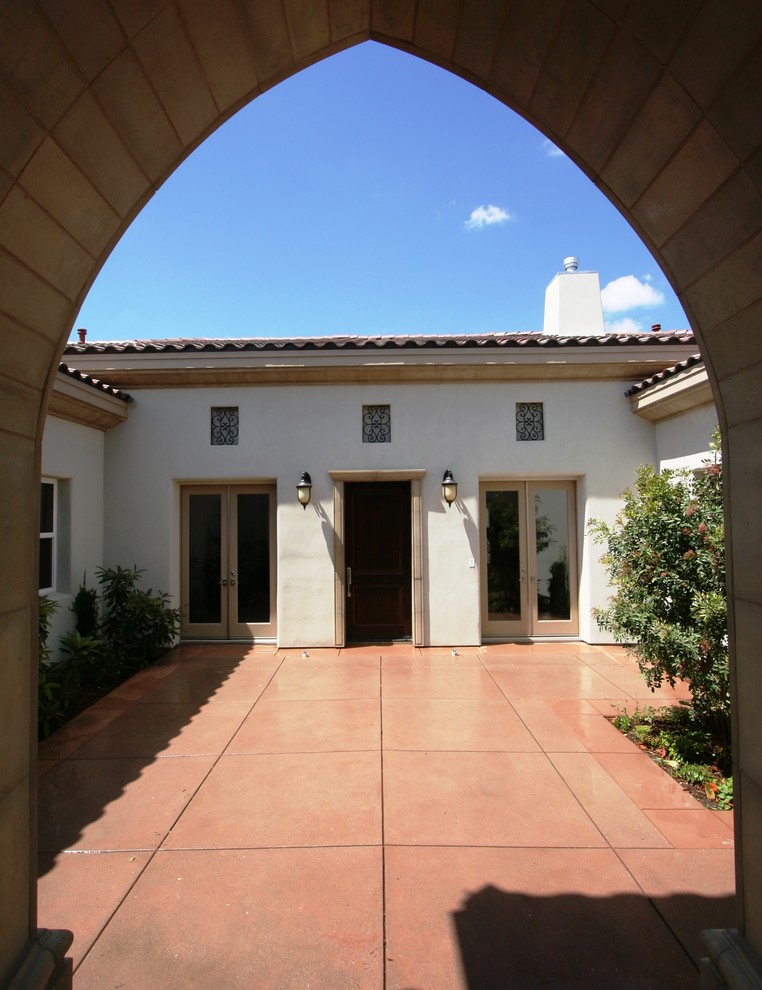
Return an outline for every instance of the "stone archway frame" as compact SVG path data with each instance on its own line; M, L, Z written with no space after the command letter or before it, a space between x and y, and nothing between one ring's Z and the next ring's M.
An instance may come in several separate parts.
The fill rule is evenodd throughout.
M415 646L424 646L423 554L422 481L426 473L425 469L384 469L380 470L334 470L327 472L333 481L333 510L335 577L335 646L345 647L346 616L345 612L346 590L346 578L344 528L344 515L345 482L382 481L409 481L411 489L412 584L412 639Z
M737 898L739 927L759 957L762 951L762 750L758 714L762 706L762 667L758 661L762 619L762 534L758 523L762 462L762 2L701 0L662 4L598 0L309 0L152 0L137 4L126 0L29 0L0 6L0 529L6 566L0 570L0 698L8 698L0 724L0 861L9 866L0 895L0 982L20 967L35 945L34 706L36 504L40 447L49 391L65 339L85 295L112 248L156 189L213 130L253 98L315 61L367 39L383 42L449 69L524 116L573 159L628 220L669 277L697 334L717 405L725 458L728 566L737 792Z

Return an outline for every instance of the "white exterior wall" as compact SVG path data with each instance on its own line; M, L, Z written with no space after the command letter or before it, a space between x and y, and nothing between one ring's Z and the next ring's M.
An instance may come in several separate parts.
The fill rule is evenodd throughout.
M708 404L656 424L655 428L657 457L659 469L683 469L694 470L700 468L704 462L712 458L709 443L713 431L718 425L717 413L713 404Z
M606 600L606 577L597 562L601 552L584 532L589 517L614 518L621 490L633 481L635 465L655 462L654 427L631 413L622 382L543 382L532 383L352 385L130 389L134 399L127 422L112 429L106 437L105 563L147 568L146 584L180 597L180 485L184 482L273 482L277 485L278 635L280 645L334 645L333 483L329 471L423 469L424 642L429 646L480 643L479 480L484 479L576 478L580 576L580 636L590 641L603 641L591 620L589 608ZM514 402L544 402L546 441L516 442ZM391 444L362 444L361 420L362 404L391 405ZM210 407L239 406L240 437L238 446L210 446ZM441 477L450 467L459 483L459 501L448 511L441 498ZM312 501L305 512L296 500L295 486L303 470L311 473L313 484Z
M60 603L52 624L49 645L55 650L60 637L73 629L75 620L69 608L86 572L88 585L93 587L97 582L95 571L103 563L104 477L104 432L55 417L50 415L46 421L42 449L42 478L58 480L58 533L56 589L47 595Z

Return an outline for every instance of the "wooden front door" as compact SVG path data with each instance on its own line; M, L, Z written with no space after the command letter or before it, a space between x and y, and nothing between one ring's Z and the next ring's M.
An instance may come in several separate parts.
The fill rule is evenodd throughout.
M411 514L410 483L406 481L347 483L345 487L345 560L347 569L346 580L346 641L359 641L402 639L411 637L412 617L411 572Z

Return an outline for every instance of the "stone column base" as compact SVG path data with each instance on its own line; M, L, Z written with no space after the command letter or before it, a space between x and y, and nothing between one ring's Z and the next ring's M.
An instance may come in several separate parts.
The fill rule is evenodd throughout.
M72 990L72 960L65 956L74 939L72 933L65 930L38 929L29 946L26 957L9 985L7 990Z
M702 958L700 966L701 977L700 990L762 990L762 963L736 929L710 929L702 932L701 937L708 954L708 958Z

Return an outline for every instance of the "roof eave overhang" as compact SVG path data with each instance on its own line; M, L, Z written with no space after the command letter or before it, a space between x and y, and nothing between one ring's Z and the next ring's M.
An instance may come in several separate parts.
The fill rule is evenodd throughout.
M106 431L125 421L128 415L128 406L126 401L108 393L99 391L91 385L58 372L54 384L48 408L48 415L53 416L96 429Z
M701 364L678 373L652 385L630 396L632 411L637 415L652 422L659 422L713 403L714 399L704 364Z
M438 352L388 351L263 352L87 353L77 354L77 368L104 379L117 388L161 388L230 385L261 385L344 384L374 382L465 382L530 380L599 380L638 381L686 358L686 352L695 352L695 344L687 341L647 346L565 346L561 348L502 348Z

